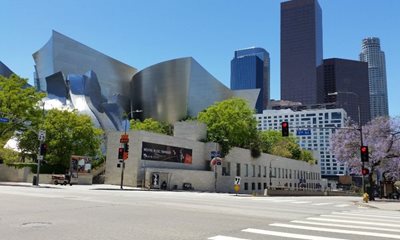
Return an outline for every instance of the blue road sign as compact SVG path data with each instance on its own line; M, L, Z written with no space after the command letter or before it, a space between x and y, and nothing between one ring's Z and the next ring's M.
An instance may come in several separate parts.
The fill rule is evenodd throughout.
M0 118L0 122L2 123L6 123L10 121L9 120L8 118Z
M298 130L296 131L296 135L299 136L311 135L311 130L309 129L305 130Z

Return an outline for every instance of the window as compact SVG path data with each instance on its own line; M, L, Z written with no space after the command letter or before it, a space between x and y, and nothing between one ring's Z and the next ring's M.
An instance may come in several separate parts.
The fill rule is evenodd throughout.
M258 177L261 177L261 166L259 164L258 171Z
M263 177L266 177L267 175L267 168L268 167L264 166L264 173Z
M241 176L241 174L240 167L241 167L239 162L238 164L237 162L236 167L236 176Z
M258 190L261 190L261 183L258 183Z
M255 177L256 175L256 170L255 165L252 165L252 176Z
M225 176L230 176L230 162L224 162L223 164L224 166L222 168L222 175Z
M244 190L248 190L248 183L246 181L244 184Z
M252 190L256 190L255 187L255 183L253 181L252 186Z
M248 164L245 164L245 177L248 177Z

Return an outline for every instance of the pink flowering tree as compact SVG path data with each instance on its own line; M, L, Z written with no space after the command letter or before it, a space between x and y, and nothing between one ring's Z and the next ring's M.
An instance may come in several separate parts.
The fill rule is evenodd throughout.
M368 146L369 152L369 162L365 162L365 167L370 169L369 178L369 182L373 185L372 176L377 170L383 174L384 179L389 180L400 180L400 119L398 118L379 117L373 120L364 126L362 128L363 145ZM361 174L362 163L360 157L360 147L361 141L359 127L352 122L348 122L346 128L339 129L335 131L331 138L331 150L338 162L346 165L352 174Z

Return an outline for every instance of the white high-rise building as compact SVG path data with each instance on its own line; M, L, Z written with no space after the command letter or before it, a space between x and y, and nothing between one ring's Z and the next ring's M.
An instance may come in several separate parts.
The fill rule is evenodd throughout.
M319 156L319 163L321 167L321 175L324 176L345 175L347 170L345 166L337 162L334 156L329 150L330 144L330 138L336 127L337 128L343 127L347 116L346 112L342 109L309 109L298 111L294 111L290 109L285 109L281 110L264 110L262 114L257 114L255 115L258 122L258 130L281 130L281 123L285 121L289 123L289 131L298 138L298 142L301 148L317 152Z
M373 37L363 39L362 44L362 50L360 54L360 61L367 62L368 64L369 83L370 101L370 107L371 119L381 116L389 116L388 107L387 80L386 76L385 55L383 51L381 51L379 38Z

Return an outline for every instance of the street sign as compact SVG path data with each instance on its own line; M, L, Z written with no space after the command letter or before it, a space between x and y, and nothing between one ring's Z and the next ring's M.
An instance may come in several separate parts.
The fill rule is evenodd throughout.
M43 159L43 155L39 155L37 156L38 160L42 161Z
M211 159L218 157L221 157L220 151L211 151Z
M39 130L38 136L38 140L41 141L45 141L46 135L46 131L44 130Z
M236 176L234 180L234 184L236 185L240 185L241 178L237 176Z
M311 135L311 130L309 129L305 129L307 130L297 130L296 133L297 136L306 136Z
M129 141L129 135L127 134L122 134L120 139L120 143L128 143Z
M210 164L211 166L222 165L222 159L218 157L213 158L210 162Z
M8 123L9 121L9 119L7 118L0 118L0 122L3 123Z

